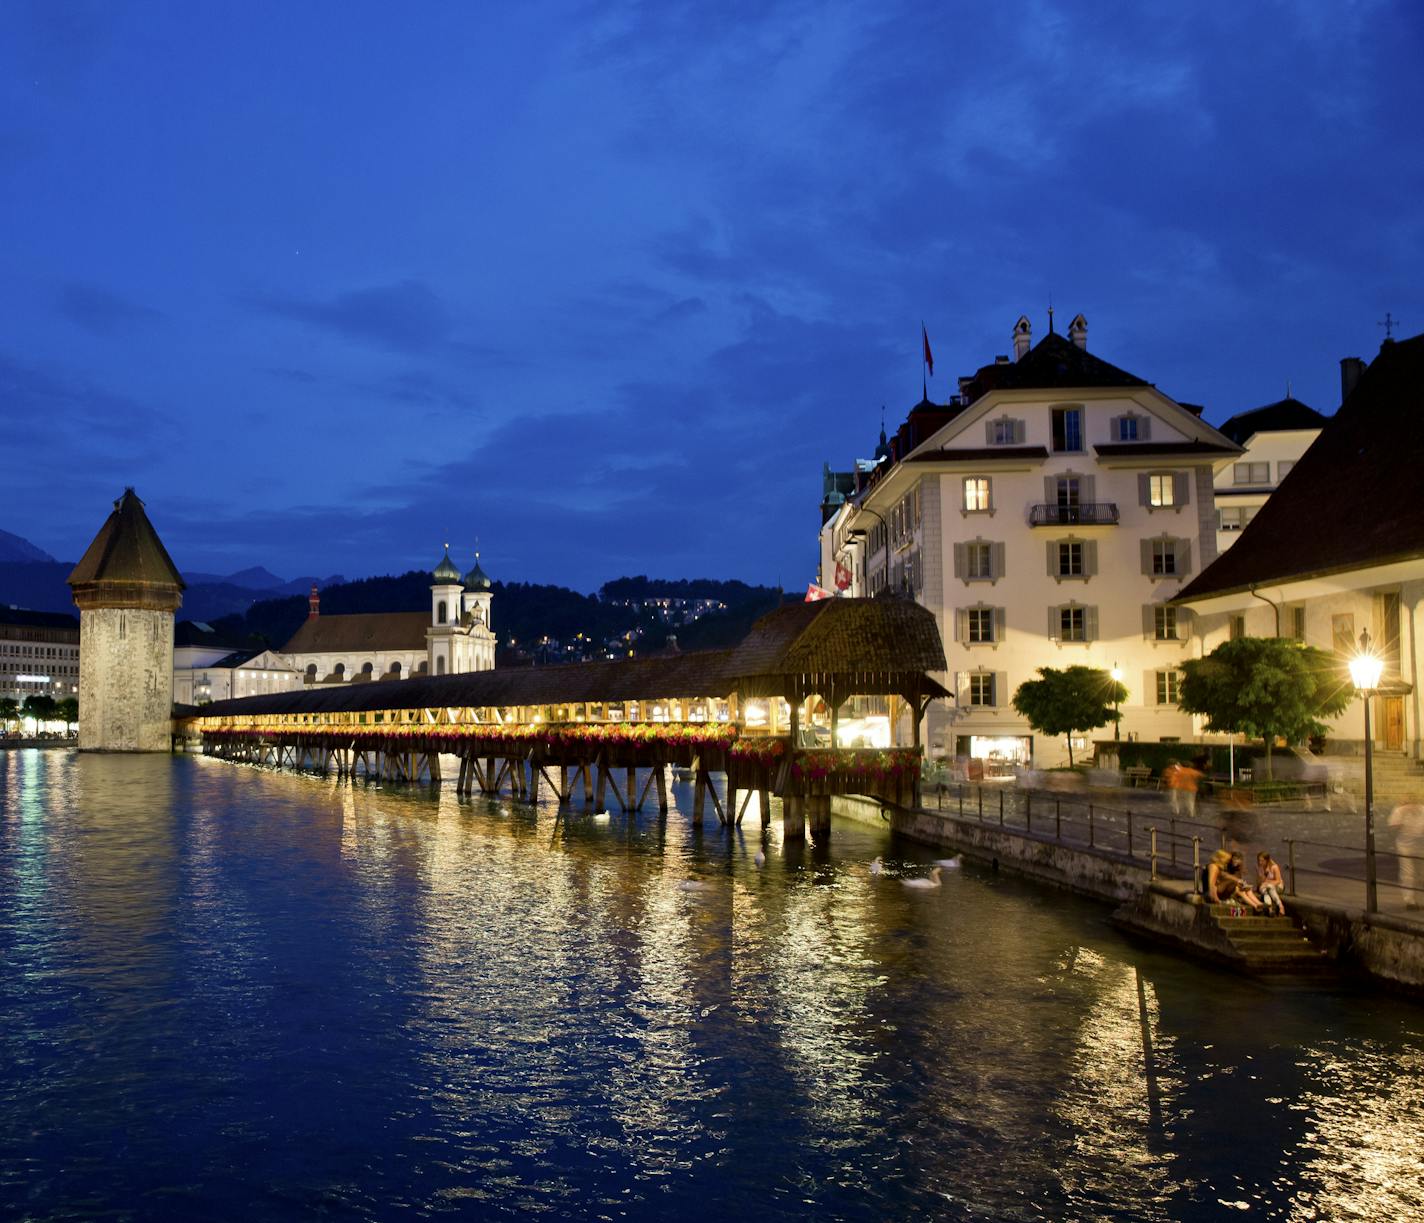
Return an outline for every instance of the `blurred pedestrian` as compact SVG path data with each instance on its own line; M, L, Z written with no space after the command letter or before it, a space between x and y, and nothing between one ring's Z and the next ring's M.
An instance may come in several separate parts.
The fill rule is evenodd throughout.
M1196 812L1198 785L1205 776L1199 765L1205 758L1198 756L1191 763L1175 762L1164 770L1163 777L1167 787L1172 814L1177 817L1195 818Z
M1405 909L1420 910L1424 895L1420 886L1424 881L1424 820L1424 804L1414 797L1409 801L1397 805L1389 816L1388 826L1395 829L1395 852L1398 856L1400 885L1403 891Z

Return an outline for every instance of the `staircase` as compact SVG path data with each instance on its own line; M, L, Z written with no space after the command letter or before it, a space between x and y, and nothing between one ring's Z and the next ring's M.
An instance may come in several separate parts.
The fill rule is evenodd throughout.
M1314 946L1291 917L1233 916L1233 907L1225 904L1206 905L1213 923L1225 936L1242 969L1252 974L1277 982L1299 979L1317 983L1336 974L1335 963Z

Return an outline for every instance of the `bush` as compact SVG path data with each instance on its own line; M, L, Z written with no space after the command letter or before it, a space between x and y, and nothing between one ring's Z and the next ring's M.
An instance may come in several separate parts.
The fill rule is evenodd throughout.
M1174 763L1189 763L1201 754L1210 758L1206 771L1214 775L1228 775L1231 765L1231 749L1224 745L1207 745L1191 743L1165 743L1132 741L1113 744L1118 753L1120 769L1147 767L1154 776L1160 776L1165 768ZM1235 751L1237 768L1249 765L1249 753L1260 749L1255 746L1237 744ZM1110 748L1106 742L1096 744L1099 757Z

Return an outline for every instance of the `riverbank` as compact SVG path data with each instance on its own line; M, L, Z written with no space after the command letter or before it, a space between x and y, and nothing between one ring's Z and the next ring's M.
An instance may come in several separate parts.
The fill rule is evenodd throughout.
M1091 846L1062 841L1050 832L985 823L980 816L928 809L881 808L879 804L855 798L836 798L832 807L836 814L865 823L889 825L894 832L925 845L957 853L1079 895L1115 904L1122 926L1219 966L1242 967L1213 925L1198 912L1202 907L1182 883L1191 879L1190 865L1159 862L1155 887L1151 862L1139 847L1134 855L1108 846ZM1289 897L1289 909L1298 917L1312 941L1339 969L1424 1001L1424 924L1389 914L1371 914L1329 898L1300 894Z
M43 750L74 749L77 745L77 740L72 738L18 738L6 737L0 739L0 750L37 749Z

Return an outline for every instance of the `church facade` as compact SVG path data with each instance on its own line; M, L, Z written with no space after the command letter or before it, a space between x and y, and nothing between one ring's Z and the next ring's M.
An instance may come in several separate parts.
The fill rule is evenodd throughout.
M333 686L351 683L397 680L415 675L462 673L493 669L496 638L491 626L492 585L477 559L469 573L462 575L449 556L449 549L431 574L430 612L321 614L319 592L312 588L308 619L280 652L308 686Z

